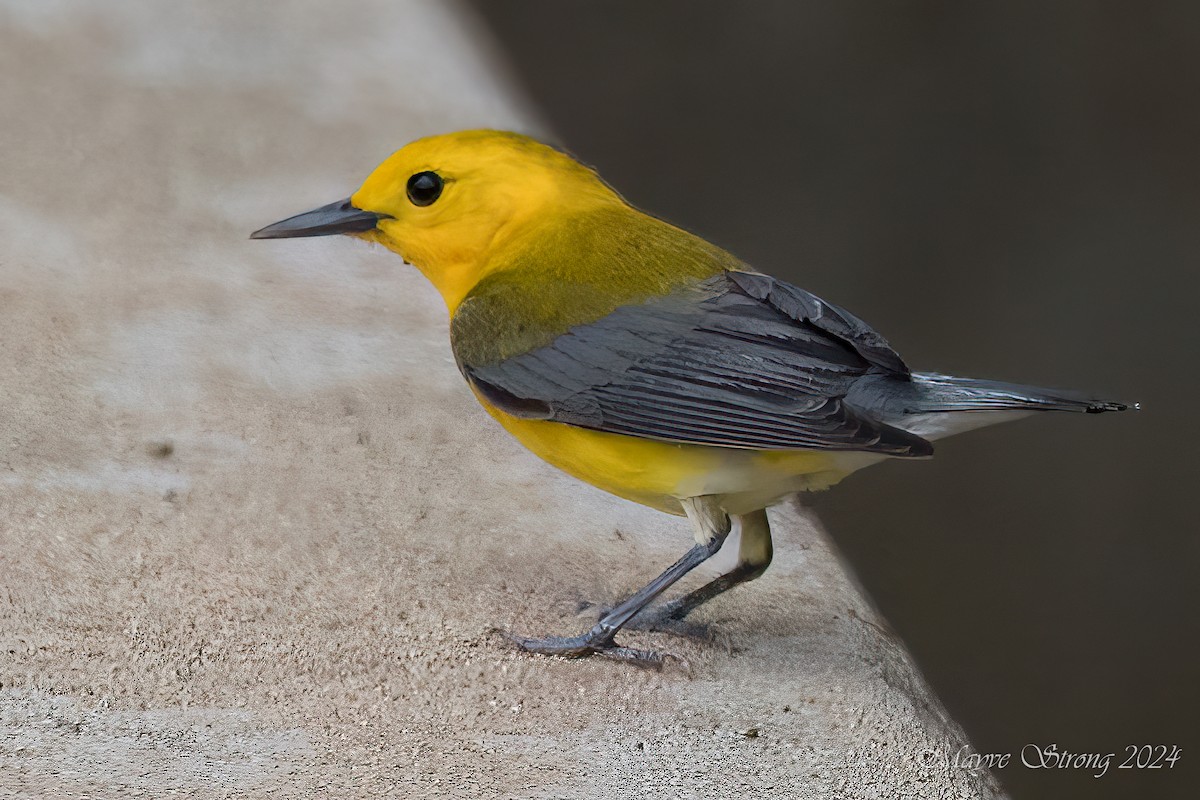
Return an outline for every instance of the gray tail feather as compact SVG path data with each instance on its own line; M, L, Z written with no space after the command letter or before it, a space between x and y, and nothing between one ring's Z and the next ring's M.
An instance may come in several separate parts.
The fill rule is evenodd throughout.
M1022 385L996 381L962 378L931 373L913 373L911 390L893 398L905 404L904 414L946 411L1039 410L1072 411L1091 413L1126 410L1130 404L1098 399L1083 393Z

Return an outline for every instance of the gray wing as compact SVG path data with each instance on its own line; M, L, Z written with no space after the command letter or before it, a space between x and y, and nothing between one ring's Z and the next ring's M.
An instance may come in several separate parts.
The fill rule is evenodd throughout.
M490 403L515 416L556 421L585 428L680 443L756 449L864 450L900 456L929 456L933 447L921 438L874 419L844 402L855 381L870 374L909 380L909 369L885 340L858 318L800 289L756 273L727 272L684 290L640 304L620 307L598 321L572 328L543 347L491 364L459 364L466 377Z

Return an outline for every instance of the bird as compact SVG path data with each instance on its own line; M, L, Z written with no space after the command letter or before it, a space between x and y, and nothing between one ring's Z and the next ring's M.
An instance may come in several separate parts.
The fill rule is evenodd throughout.
M254 240L345 234L381 245L418 269L439 290L450 316L450 344L458 368L483 409L528 449L554 466L611 494L691 521L692 546L654 580L605 612L589 630L576 636L508 637L525 652L570 657L601 656L645 665L664 662L659 652L621 645L616 636L627 625L669 630L702 604L765 573L774 555L767 509L805 491L828 488L855 471L885 459L928 459L941 437L1042 411L1101 412L1125 410L1129 405L1076 392L913 371L886 339L853 313L756 269L711 242L634 207L593 170L563 150L526 135L500 130L469 130L418 138L385 159L350 197L283 220L251 233ZM700 587L670 601L654 602L677 581L720 550L736 524L740 533L736 566Z

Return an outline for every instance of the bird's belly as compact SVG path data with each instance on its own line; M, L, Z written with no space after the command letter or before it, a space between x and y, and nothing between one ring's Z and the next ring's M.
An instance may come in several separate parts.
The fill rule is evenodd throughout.
M684 514L679 499L705 495L719 496L721 506L730 514L742 514L770 506L799 491L827 488L853 470L870 462L857 453L843 454L811 450L759 451L699 445L679 444L586 429L555 422L517 418L479 399L489 413L527 448L547 462L577 478L616 495L672 514Z

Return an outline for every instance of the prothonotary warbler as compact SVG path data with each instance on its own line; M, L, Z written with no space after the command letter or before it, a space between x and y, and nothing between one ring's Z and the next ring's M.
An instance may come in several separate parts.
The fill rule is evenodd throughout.
M800 491L828 487L858 469L886 458L928 458L936 438L1038 411L1118 412L1127 406L1063 391L913 371L884 338L856 316L811 294L755 270L715 245L632 207L594 172L564 153L519 134L479 129L419 139L386 159L351 197L265 227L253 239L347 234L384 245L418 268L442 294L451 318L451 344L458 366L482 407L532 452L569 474L619 496L691 520L696 543L681 559L627 600L608 611L588 633L575 637L512 638L527 651L575 657L594 654L655 664L659 654L619 646L614 637L632 619L644 627L668 627L714 596L764 573L773 555L767 508ZM663 591L720 549L736 520L740 528L739 561L730 572L673 601L647 608Z

